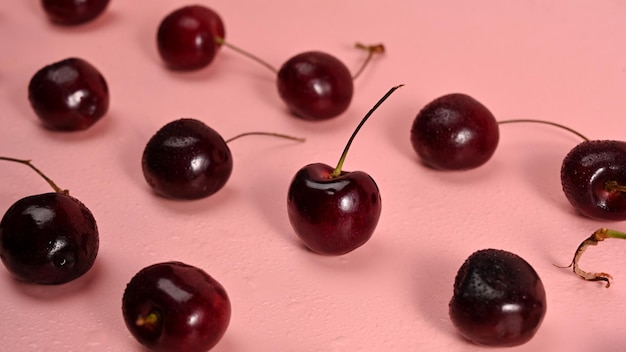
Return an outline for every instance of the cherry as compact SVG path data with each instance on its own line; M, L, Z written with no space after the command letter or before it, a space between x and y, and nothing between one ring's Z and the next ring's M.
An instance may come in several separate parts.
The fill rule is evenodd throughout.
M29 166L44 178L53 188L55 192L34 195L23 198L14 203L6 212L0 221L0 258L10 273L19 280L38 284L63 284L82 276L93 266L98 252L99 238L96 222L88 208L76 198L70 196L68 191L59 188L27 160L0 157L0 160L19 162Z
M414 120L411 130L410 138L413 148L425 164L436 169L447 170L462 170L475 168L481 166L491 158L495 151L499 141L499 129L495 117L483 104L471 97L461 93L454 93L439 97L423 107Z
M245 133L232 138L226 141L214 130L199 120L188 118L183 118L171 122L162 127L149 141L144 150L142 161L142 169L146 181L157 193L167 197L178 199L198 199L210 196L220 190L226 183L232 172L233 164L232 155L227 143L239 137L252 134L262 134L303 141L302 139L274 133L256 132Z
M178 351L195 352L208 351L218 343L225 333L229 324L231 313L231 304L226 291L220 283L201 269L181 262L164 262L151 265L140 270L128 283L122 298L122 312L126 326L133 336L143 345L154 351Z
M48 17L52 22L63 25L76 25L88 22L101 15L109 4L109 0L41 0L41 4Z
M524 344L534 336L541 324L546 312L546 294L541 280L531 265L519 256L503 250L486 249L475 252L467 258L459 270L455 279L453 296L449 305L449 313L451 320L462 336L471 342L481 345L505 347Z
M91 64L81 58L69 58L44 67L37 72L31 79L28 88L28 96L31 105L37 115L46 127L55 130L71 131L84 130L90 127L105 115L108 110L109 102L109 93L107 84L101 73Z
M573 148L564 158L561 169L561 181L564 193L573 207L582 214L591 218L605 220L626 220L626 187L622 186L626 184L626 142L607 140L586 140Z
M361 246L371 238L379 219L381 211L381 201L380 192L377 185L371 176L361 171L346 172L341 170L351 143L362 126L377 108L400 86L396 86L389 90L364 117L351 136L335 169L325 164L317 163L306 165L297 172L291 182L288 190L287 209L290 222L297 235L309 249L320 254L329 255L339 255L347 253Z
M219 37L224 39L225 31L222 19L215 11L200 5L191 5L177 9L166 16L161 22L157 32L157 45L160 56L169 68L176 70L196 70L209 65L213 60L220 46L214 38Z
M222 37L216 37L216 42L232 49L264 66L277 75L277 86L280 97L295 116L305 120L314 121L326 120L338 116L347 110L351 102L354 89L353 82L362 72L374 54L383 53L385 48L382 44L372 45L364 45L357 42L356 47L368 51L368 56L360 68L353 76L343 62L331 55L318 51L309 51L295 55L288 60L278 69L265 61L227 42Z

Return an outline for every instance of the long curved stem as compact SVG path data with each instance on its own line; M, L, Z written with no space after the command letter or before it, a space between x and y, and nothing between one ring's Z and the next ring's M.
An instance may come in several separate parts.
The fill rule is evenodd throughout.
M278 74L279 71L275 67L259 57L248 52L228 42L223 38L219 37L215 37L215 41L219 44L229 48L250 59L258 63L267 68L275 74Z
M305 142L306 140L305 138L297 137L284 134L269 132L245 132L230 138L225 141L227 143L246 136L257 135L270 136L282 138L300 142Z
M355 46L356 48L366 50L368 53L368 55L363 63L359 69L353 74L352 79L354 80L360 76L375 54L380 54L385 52L384 44L366 45L360 43L356 43Z
M340 176L343 165L347 155L349 149L354 139L358 132L364 124L378 107L391 95L394 91L403 86L402 84L397 86L392 87L369 111L360 122L352 134L347 143L336 167L330 175L330 178L332 178Z
M572 133L584 140L589 142L589 139L585 136L579 132L571 128L561 124L549 121L534 119L512 119L506 120L498 121L498 124L517 123L537 123L549 125L557 127L563 129Z
M60 188L48 177L45 174L32 164L31 160L27 160L0 156L0 160L2 160L20 163L28 166L32 169L38 174L52 187L55 192L65 194L69 194L68 190Z
M610 282L613 278L610 274L603 272L589 272L582 270L579 266L579 262L582 255L589 246L594 246L608 238L626 239L626 233L605 228L600 228L594 232L591 236L584 240L577 248L571 263L567 266L558 268L567 268L572 267L575 274L587 281L606 281L606 288L610 287Z

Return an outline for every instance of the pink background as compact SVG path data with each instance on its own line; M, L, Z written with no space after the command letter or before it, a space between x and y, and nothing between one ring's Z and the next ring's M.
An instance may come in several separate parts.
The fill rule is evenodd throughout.
M226 286L234 310L228 331L214 351L483 351L460 338L449 321L447 308L456 271L471 252L485 248L507 249L525 258L540 274L548 295L548 311L540 330L530 342L509 351L623 351L626 290L625 242L610 240L587 251L582 268L611 273L616 278L610 289L578 279L571 271L554 267L568 263L577 245L601 225L624 231L626 224L594 221L576 215L562 193L559 177L561 159L581 139L569 133L546 125L502 125L500 144L493 158L481 168L464 172L438 172L421 166L409 143L409 130L416 113L429 101L448 92L463 92L481 101L500 119L535 117L565 124L594 139L623 139L626 104L626 7L622 1L391 1L231 1L198 1L219 12L225 23L228 40L279 66L291 56L311 48L333 54L355 71L365 55L352 47L355 41L386 44L387 53L376 58L356 83L351 109L335 120L314 124L291 117L278 97L272 72L225 48L210 67L194 73L175 73L164 69L155 47L156 27L167 13L189 2L156 0L144 2L113 0L103 16L83 27L63 28L49 24L36 0L5 1L0 11L0 154L29 159L93 211L100 229L101 245L98 260L87 276L57 288L20 284L0 267L0 349L10 351L142 351L123 324L120 300L127 281L142 267L161 261L179 260L202 268ZM357 136L344 168L367 171L377 181L383 200L383 214L373 238L364 246L343 257L324 257L307 252L294 234L285 215L288 182L299 168L314 161L335 165L347 139L363 115L392 85L406 84L382 106ZM211 198L188 202L166 200L154 195L143 179L139 162L146 142L164 124L180 117L200 118L227 138L246 131L267 130L307 137L303 144L263 137L251 137L231 143L235 168L225 188ZM112 99L109 114L89 131L57 134L42 128L27 102L27 85L33 74L43 66L71 56L80 57L98 67L108 81ZM23 165L1 164L0 209L5 209L23 196L51 191L44 181Z

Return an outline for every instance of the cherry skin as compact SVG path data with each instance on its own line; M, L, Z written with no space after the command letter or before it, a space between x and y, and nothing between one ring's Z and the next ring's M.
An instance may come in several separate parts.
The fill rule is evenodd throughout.
M351 136L338 163L337 167L333 168L325 164L317 163L306 165L297 172L291 182L288 191L287 208L289 220L296 234L311 251L325 255L341 255L350 252L366 243L371 237L377 225L381 212L381 198L379 189L373 178L363 171L346 172L341 170L349 148L355 136L363 125L380 104L385 100L400 86L395 86L367 113Z
M311 51L296 55L283 64L278 73L277 80L277 86L280 97L297 117L307 120L323 120L335 117L346 111L350 104L353 94L353 81L350 71L340 60L326 53L315 51Z
M122 298L122 312L126 326L133 336L143 345L153 351L167 352L172 351L201 352L209 350L217 344L226 332L231 317L231 305L226 290L218 281L199 268L179 262L164 262L151 265L139 271L128 283Z
M626 188L622 185L626 185L626 142L607 140L595 140L581 142L567 154L563 161L561 169L561 181L564 193L567 199L576 210L585 216L596 219L614 221L626 220Z
M81 58L69 58L44 67L37 72L30 80L28 88L28 97L32 107L44 126L52 130L69 131L86 130L102 118L108 110L109 104L109 93L107 84L102 74L91 64Z
M157 45L160 56L169 68L176 70L196 70L207 66L212 62L220 47L215 38L224 38L225 34L224 24L221 18L215 11L200 5L191 5L177 9L165 17L160 24L157 33Z
M99 249L99 235L95 219L87 207L77 199L63 193L54 192L25 197L14 203L6 212L0 222L0 258L11 274L19 280L38 284L62 284L73 280L85 274L94 264Z
M144 150L142 161L142 169L146 181L157 193L167 197L178 199L197 199L207 197L219 191L226 183L232 173L233 163L231 152L223 138L214 130L199 120L184 118L169 123L162 127L149 141Z
M437 98L425 106L417 115L412 126L410 138L414 150L425 164L436 169L445 170L462 170L475 168L481 166L491 158L495 151L499 141L499 130L497 121L491 112L482 104L470 96L459 93L453 93Z
M530 264L520 257L507 251L492 249L476 251L465 261L459 270L455 279L453 296L449 305L449 315L454 325L463 337L476 344L501 347L517 346L526 343L535 335L543 320L547 308L545 290L541 280Z
M109 0L41 0L41 4L47 16L52 22L63 25L75 25L85 23L90 21L101 15L109 4Z

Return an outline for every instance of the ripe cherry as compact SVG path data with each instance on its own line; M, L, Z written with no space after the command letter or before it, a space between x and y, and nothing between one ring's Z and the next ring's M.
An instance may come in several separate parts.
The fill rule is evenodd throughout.
M499 131L498 124L494 116L482 103L467 95L459 93L453 93L437 98L425 106L417 115L412 125L410 138L413 148L425 164L436 169L447 170L460 170L476 168L482 165L490 159L494 153L499 141Z
M52 22L63 25L75 25L84 23L92 20L101 15L109 4L109 0L41 0L41 4L46 14Z
M607 140L586 140L573 148L564 158L561 169L561 181L564 193L573 207L582 214L591 218L611 221L626 220L626 161L626 142Z
M364 117L351 136L335 169L325 164L317 163L306 165L297 172L290 184L288 192L287 207L289 220L295 232L309 249L320 254L331 255L339 255L347 253L361 246L370 239L377 225L381 211L381 201L380 192L377 185L371 176L361 171L345 172L342 168L349 148L354 138L362 126L383 101L389 97L400 85L391 89Z
M64 284L85 274L94 264L99 249L99 235L95 219L87 207L77 199L70 196L68 192L59 188L27 160L0 157L0 160L19 162L29 166L43 177L53 188L56 192L28 196L17 201L8 209L0 221L0 258L10 273L19 280L38 284Z
M265 61L227 42L223 38L217 37L217 42L232 49L264 66L277 75L277 86L280 97L295 116L305 120L318 121L333 118L343 113L350 105L354 90L353 81L359 76L375 54L384 52L383 44L373 45L364 45L357 42L356 47L368 51L368 56L360 68L353 76L343 63L332 55L318 51L308 51L294 56L288 60L278 70Z
M107 84L102 74L92 65L83 59L75 58L69 58L44 67L37 72L31 79L28 88L28 97L32 107L39 118L47 128L54 130L71 131L85 130L93 125L107 113L109 105L109 93Z
M128 283L122 298L122 311L125 323L128 329L137 340L152 351L174 351L199 352L208 351L218 343L225 333L229 324L231 313L231 304L226 291L220 283L201 269L181 262L164 262L151 265L139 271Z
M449 305L449 313L451 320L462 336L472 342L481 345L505 347L524 344L532 338L539 328L545 315L547 306L545 290L541 280L530 264L520 257L507 251L492 249L476 251L465 261L459 270L455 279L453 296Z
M142 170L146 181L157 193L167 197L178 199L198 199L210 196L220 190L226 183L232 172L233 164L232 155L227 143L244 135L257 134L262 134L302 141L301 139L275 133L255 132L241 134L226 141L214 130L199 120L188 118L183 118L169 123L162 127L149 141L144 150L142 161Z
M198 5L190 5L178 9L167 15L161 22L157 32L157 45L160 56L169 68L176 70L196 70L209 65L213 60L221 45L215 41L216 37L225 38L225 31L222 19L216 12L204 6Z

